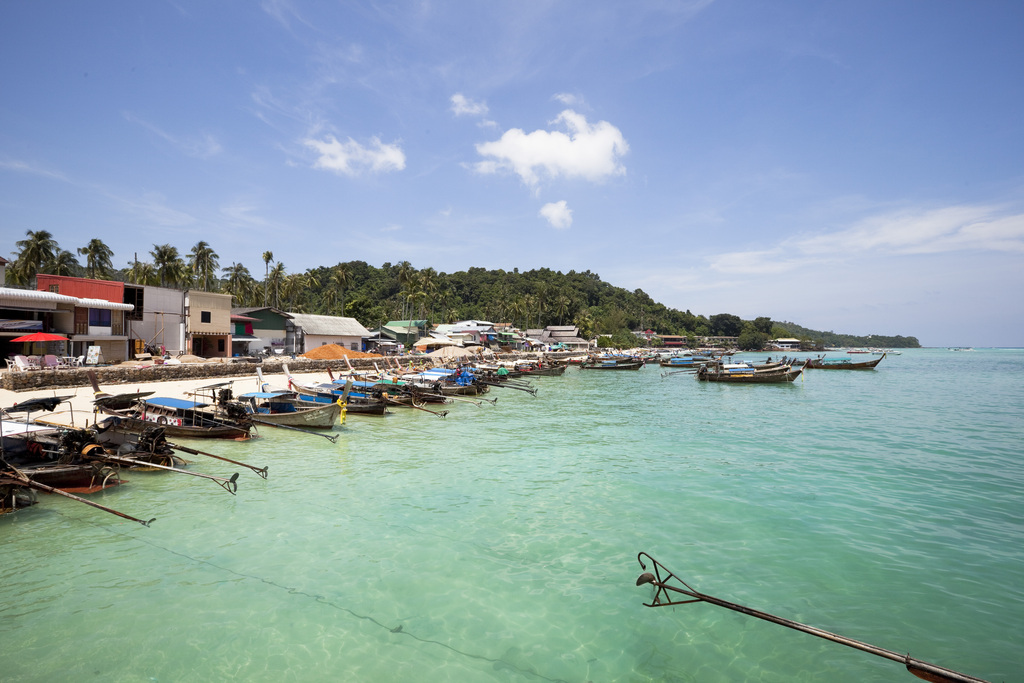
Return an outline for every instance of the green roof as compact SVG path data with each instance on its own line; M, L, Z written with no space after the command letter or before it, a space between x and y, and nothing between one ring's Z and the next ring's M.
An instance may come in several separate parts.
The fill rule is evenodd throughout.
M386 323L386 327L422 327L426 326L427 322L426 320L405 320L401 321L390 321Z

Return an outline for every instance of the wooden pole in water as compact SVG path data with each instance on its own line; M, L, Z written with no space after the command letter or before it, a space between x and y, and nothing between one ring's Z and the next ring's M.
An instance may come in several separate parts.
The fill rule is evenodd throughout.
M647 569L641 557L647 557L653 564L654 573L645 572L636 581L637 586L650 584L657 588L652 603L643 603L649 607L678 605L696 602L705 602L806 633L904 664L909 672L919 678L934 683L989 683L982 679L912 658L907 654L902 654L761 611L698 592L676 576L647 553L640 552L637 559L643 569ZM672 600L668 592L683 594L693 599L687 600ZM683 585L685 589L670 585L666 582L673 579Z

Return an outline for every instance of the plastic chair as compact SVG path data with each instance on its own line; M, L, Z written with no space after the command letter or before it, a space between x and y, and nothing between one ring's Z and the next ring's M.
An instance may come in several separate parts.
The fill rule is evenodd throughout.
M51 354L47 354L43 356L41 366L46 369L57 369L60 365L60 364L56 356Z
M36 370L40 367L33 363L25 355L15 355L15 363L19 370L24 371Z

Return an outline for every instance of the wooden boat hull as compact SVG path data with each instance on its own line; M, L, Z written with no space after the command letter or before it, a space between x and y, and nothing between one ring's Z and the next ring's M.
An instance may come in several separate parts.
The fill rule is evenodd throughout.
M509 376L512 377L519 376L523 377L542 376L563 376L568 366L566 365L551 365L539 369L518 371L510 372Z
M112 426L112 430L133 434L140 434L147 428L157 425L165 428L166 437L183 438L214 438L244 440L250 438L249 427L222 426L208 427L183 425L163 424L155 421L145 420L130 416L112 414L120 419L118 423Z
M359 415L382 416L387 413L387 404L383 400L367 399L360 399L350 396L346 404L346 415ZM341 392L336 393L316 393L296 387L292 389L297 393L299 403L316 405L333 404L342 396Z
M762 384L769 383L785 383L792 382L802 373L803 367L781 371L777 370L741 372L728 372L710 371L703 369L697 372L696 379L700 381L731 383Z
M338 402L313 405L306 407L296 405L296 410L292 412L255 413L253 417L262 423L320 429L329 429L339 424L342 408Z
M641 361L636 362L612 363L605 364L601 363L596 364L586 363L580 365L580 370L640 370L645 364Z
M885 357L885 353L880 357L871 361L859 362L828 362L821 358L817 359L808 360L807 367L815 369L846 370L867 370L874 369Z

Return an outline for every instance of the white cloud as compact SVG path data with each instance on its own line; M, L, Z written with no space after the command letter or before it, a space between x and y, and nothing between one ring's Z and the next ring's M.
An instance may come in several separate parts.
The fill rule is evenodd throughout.
M547 220L555 229L568 229L573 223L572 210L568 208L565 200L545 204L538 213Z
M314 162L313 167L351 176L355 176L364 171L377 172L396 171L405 169L405 156L400 147L394 144L384 144L376 137L371 138L369 146L364 146L350 138L345 142L338 141L334 136L328 135L323 140L307 139L303 141L306 146L318 152L319 158Z
M552 97L566 106L575 106L581 104L582 100L575 95L568 93L557 93Z
M812 263L847 261L859 257L984 251L1024 253L1024 214L1007 212L997 207L965 205L932 209L909 209L868 217L843 230L809 237L789 239L772 248L721 254L711 259L711 268L720 272L747 274L774 274L794 270Z
M568 132L537 130L527 134L522 129L511 129L505 132L499 140L478 144L475 150L487 160L476 163L475 168L479 173L493 173L503 170L512 170L530 185L537 185L541 171L552 177L580 177L593 181L599 181L611 176L625 174L625 169L618 160L630 149L619 129L605 121L590 125L583 116L571 110L564 110L551 124L563 124Z
M451 109L456 116L468 115L479 116L486 114L489 110L486 103L473 101L460 93L457 93L450 98L451 104Z
M183 137L171 135L151 122L142 119L129 112L124 112L123 117L130 122L138 124L177 148L188 156L203 159L207 159L219 155L222 151L222 147L215 137L207 133L203 133L197 136Z

